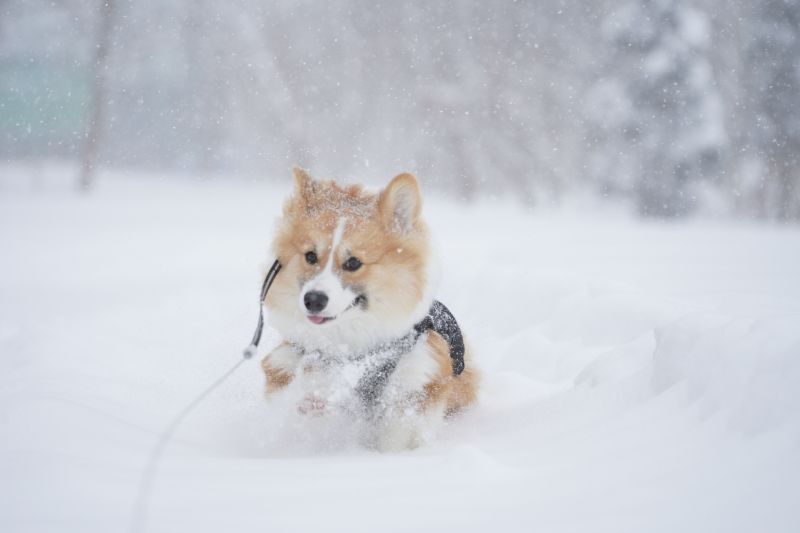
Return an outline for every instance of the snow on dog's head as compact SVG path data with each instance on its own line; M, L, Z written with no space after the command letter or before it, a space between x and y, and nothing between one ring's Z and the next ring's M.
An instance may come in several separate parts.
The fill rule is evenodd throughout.
M404 334L425 315L432 301L427 228L420 217L421 199L416 177L407 173L398 175L379 193L370 193L358 185L341 186L333 181L314 180L302 169L294 168L295 191L285 204L273 244L273 251L283 267L268 295L266 302L270 324L288 339L307 349L358 351Z

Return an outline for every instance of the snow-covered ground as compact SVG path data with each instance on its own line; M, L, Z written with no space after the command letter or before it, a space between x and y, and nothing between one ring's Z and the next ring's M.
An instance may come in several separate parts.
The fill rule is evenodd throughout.
M714 221L642 222L617 213L547 212L529 214L509 203L464 206L429 198L424 209L437 239L444 272L438 297L454 311L475 348L486 378L480 405L447 427L436 442L412 452L385 454L358 448L316 446L312 433L280 423L285 418L263 399L261 370L256 360L249 360L189 418L165 453L154 487L147 531L281 531L549 531L626 532L800 531L800 228ZM185 404L238 360L254 326L261 273L270 261L267 247L273 222L288 187L276 188L260 183L160 179L156 176L110 176L88 198L74 195L57 171L29 184L19 169L0 169L0 532L62 531L103 532L126 530L145 459L162 429ZM268 331L262 352L277 339Z

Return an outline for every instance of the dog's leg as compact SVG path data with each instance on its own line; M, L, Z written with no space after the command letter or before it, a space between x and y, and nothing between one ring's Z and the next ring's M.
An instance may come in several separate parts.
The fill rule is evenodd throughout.
M380 451L398 451L414 449L433 439L441 424L444 417L443 404L432 405L425 405L424 401L417 396L413 396L397 403L386 411L378 423L377 446Z
M265 372L267 393L271 393L286 387L293 379L300 359L300 355L289 343L285 342L278 346L262 360L262 368Z
M382 400L387 407L378 420L377 446L382 451L391 451L416 448L430 439L443 419L443 411L440 407L441 401L429 402L429 387L439 379L442 365L439 361L438 345L432 345L429 341L420 344L400 359L384 392Z
M384 400L391 406L387 411L379 429L378 447L383 450L393 450L415 448L430 440L441 426L445 417L454 414L474 402L479 377L471 364L470 352L467 350L468 368L458 376L453 375L448 345L438 333L429 333L426 341L401 359L387 389Z

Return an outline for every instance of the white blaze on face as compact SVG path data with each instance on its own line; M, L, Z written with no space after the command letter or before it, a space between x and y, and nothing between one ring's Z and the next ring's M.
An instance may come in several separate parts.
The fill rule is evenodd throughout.
M340 218L332 236L330 250L325 267L320 273L305 284L301 290L299 306L305 311L304 295L311 291L318 291L323 293L329 298L326 306L319 314L325 317L336 317L350 306L358 295L343 285L341 279L334 273L333 266L337 259L336 251L342 239L346 222L344 218Z

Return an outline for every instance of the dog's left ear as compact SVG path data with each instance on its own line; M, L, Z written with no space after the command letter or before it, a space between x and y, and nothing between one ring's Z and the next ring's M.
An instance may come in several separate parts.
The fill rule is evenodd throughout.
M403 234L408 233L413 229L421 210L421 197L417 180L414 175L406 172L393 178L386 188L380 193L378 204L384 222L391 231Z

